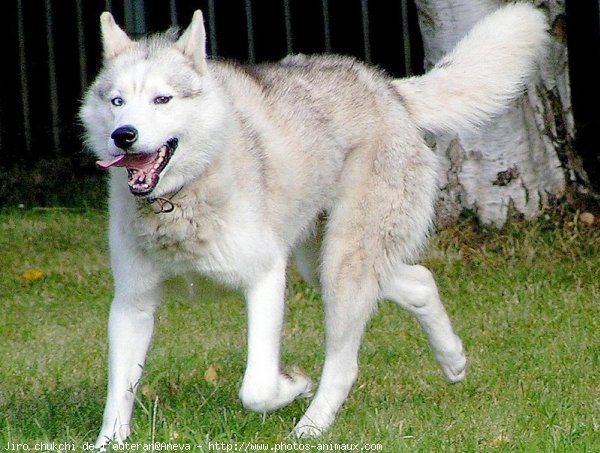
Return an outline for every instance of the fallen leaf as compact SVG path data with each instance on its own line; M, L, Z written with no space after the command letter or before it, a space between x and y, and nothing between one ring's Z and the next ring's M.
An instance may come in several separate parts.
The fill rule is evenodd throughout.
M218 377L219 379L218 372L222 369L221 365L217 364L215 365L210 365L205 372L204 377L205 381L215 386L218 382Z
M23 271L22 277L24 281L29 282L36 281L41 279L46 275L43 271L35 269L31 269L24 272Z

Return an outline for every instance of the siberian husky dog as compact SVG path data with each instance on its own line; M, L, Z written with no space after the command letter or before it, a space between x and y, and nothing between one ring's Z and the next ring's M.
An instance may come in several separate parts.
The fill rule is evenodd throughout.
M313 393L311 380L299 370L283 371L280 362L287 259L295 253L300 272L308 281L318 281L322 291L326 323L325 359L321 379L311 404L293 431L298 436L316 436L328 430L357 377L359 344L368 320L380 300L391 300L414 315L426 333L444 377L451 382L464 380L467 363L462 345L442 305L431 272L416 263L431 230L437 190L437 158L424 142L423 133L472 129L501 112L525 87L543 54L548 38L544 15L528 4L511 4L487 16L427 74L399 81L350 57L292 55L279 63L250 66L206 59L203 15L197 10L190 25L180 37L172 30L133 42L108 13L101 14L104 66L85 98L81 111L88 146L97 155L99 168L110 170L110 248L115 290L109 318L109 373L108 396L97 447L125 440L130 433L133 404L153 330L153 316L161 300L162 281L182 273L196 272L242 291L247 301L248 333L247 365L239 394L244 407L257 412L271 411ZM322 233L316 234L318 218L326 218ZM311 253L319 236L319 253Z

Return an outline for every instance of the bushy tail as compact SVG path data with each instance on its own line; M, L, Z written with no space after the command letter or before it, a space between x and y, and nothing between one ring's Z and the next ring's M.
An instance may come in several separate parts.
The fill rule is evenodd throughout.
M419 127L435 133L467 129L480 125L505 110L511 100L519 96L532 77L539 62L545 54L549 38L547 22L542 12L527 3L518 3L503 7L484 18L462 39L454 49L440 60L429 72L422 76L395 80L393 84L406 102L409 111Z

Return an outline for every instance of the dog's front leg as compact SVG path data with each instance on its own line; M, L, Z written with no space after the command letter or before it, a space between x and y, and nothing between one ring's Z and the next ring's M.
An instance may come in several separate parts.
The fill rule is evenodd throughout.
M256 412L265 412L285 406L298 397L309 395L312 385L311 380L299 371L284 373L280 370L281 337L284 315L285 272L286 264L284 259L277 259L269 271L263 273L246 292L248 320L248 353L247 366L240 392L240 398L245 407Z
M121 443L129 436L131 430L130 425L136 390L141 379L146 356L153 332L154 313L161 300L161 287L162 277L151 261L138 254L133 247L127 247L127 242L113 234L111 241L112 266L115 283L115 296L110 309L108 332L109 340L109 359L108 392L101 431L96 442L96 448L104 449L110 441Z
M109 319L109 370L108 393L103 420L103 425L96 443L96 448L101 448L111 441L122 443L129 435L131 431L130 424L136 390L141 378L146 355L150 342L153 330L153 310L139 305L140 300L138 295L135 299L122 297L116 297L111 307ZM144 303L155 298L155 294L143 294Z
M154 303L150 305L150 301L159 301L158 290L130 297L120 296L116 297L111 307L109 319L109 374L108 393L104 415L102 428L96 444L97 449L112 441L122 443L129 435L131 431L130 424L136 390L141 378L147 352L153 331L154 315Z

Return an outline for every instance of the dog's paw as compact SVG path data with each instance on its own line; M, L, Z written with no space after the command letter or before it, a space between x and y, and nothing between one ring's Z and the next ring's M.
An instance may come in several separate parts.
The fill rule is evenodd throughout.
M96 442L93 450L98 452L103 453L107 452L109 448L112 441L112 440L105 436L103 436L98 438Z
M455 334L451 341L441 350L434 350L434 353L443 374L447 381L451 383L455 383L463 381L465 379L467 371L467 360L461 340Z
M294 399L307 398L311 398L314 394L314 385L312 380L298 367L294 365L289 372L283 372L283 376L288 378L289 382L288 385L289 387L288 392L294 396Z
M315 426L307 424L301 424L299 423L294 429L292 433L295 437L302 438L313 438L320 437L324 432L324 431Z
M240 391L240 398L245 408L250 410L261 413L267 412L278 409L287 405L296 399L301 398L306 398L312 396L313 381L304 373L300 369L295 367L291 371L279 373L279 375L272 379L257 377L250 379L245 378Z
M328 398L321 398L317 395L303 416L292 431L292 435L301 438L313 438L322 436L330 427L334 421L335 417L335 411L333 411Z
M122 445L129 436L131 432L129 425L123 425L120 430L116 432L112 432L112 430L102 430L96 441L94 448L95 451L104 452L109 451L111 444Z

